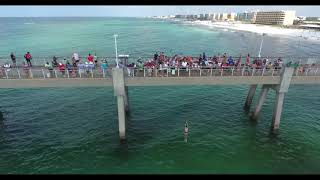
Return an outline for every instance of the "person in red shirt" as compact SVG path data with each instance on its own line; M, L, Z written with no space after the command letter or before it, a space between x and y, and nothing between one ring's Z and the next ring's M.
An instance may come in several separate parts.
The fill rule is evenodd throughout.
M29 67L32 67L32 65L31 61L32 57L30 53L31 52L27 52L24 56L26 60Z
M60 63L59 63L58 67L60 71L63 75L64 77L65 73L65 68L64 64Z
M88 61L93 63L94 59L94 57L89 53L88 57L87 58Z

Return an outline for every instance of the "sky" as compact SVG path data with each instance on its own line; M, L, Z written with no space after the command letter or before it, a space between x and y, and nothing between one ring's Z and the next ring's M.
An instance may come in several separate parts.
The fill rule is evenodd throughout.
M225 12L241 12L259 9L260 11L269 10L296 10L296 16L315 16L320 17L320 6L161 6L157 6L0 6L0 17L66 17L70 16L95 17L134 17L157 16L165 15L188 14L215 13L214 12L220 13Z

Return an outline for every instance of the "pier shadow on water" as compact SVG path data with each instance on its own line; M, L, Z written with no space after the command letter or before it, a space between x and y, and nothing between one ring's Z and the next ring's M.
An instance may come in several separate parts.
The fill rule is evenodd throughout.
M120 140L120 142L114 150L113 154L114 154L116 158L117 156L117 159L124 160L128 160L129 156L129 148L128 141L126 140Z
M4 127L4 117L2 111L0 111L0 133Z

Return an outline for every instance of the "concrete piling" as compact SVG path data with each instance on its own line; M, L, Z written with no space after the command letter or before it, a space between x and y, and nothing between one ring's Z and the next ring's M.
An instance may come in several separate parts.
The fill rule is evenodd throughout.
M125 140L126 124L126 110L127 112L129 108L128 105L128 89L125 85L124 71L123 68L113 68L112 71L112 75L114 91L114 96L117 96L118 112L118 116L119 132L120 140Z
M272 129L275 130L279 129L280 119L282 111L284 98L284 93L282 92L276 92L276 98L274 108L272 120Z
M281 115L283 107L284 100L284 96L288 91L291 81L294 72L294 68L290 67L285 67L282 73L281 74L280 80L280 84L276 86L275 91L276 89L276 98L273 113L272 121L272 125L271 126L273 130L278 130L279 128Z
M255 107L255 109L252 115L252 119L257 120L259 114L262 108L264 102L267 96L267 95L269 88L267 85L263 85L262 87L258 101Z
M246 100L244 107L245 111L246 110L250 109L251 104L257 87L256 83L255 85L250 85L250 87Z

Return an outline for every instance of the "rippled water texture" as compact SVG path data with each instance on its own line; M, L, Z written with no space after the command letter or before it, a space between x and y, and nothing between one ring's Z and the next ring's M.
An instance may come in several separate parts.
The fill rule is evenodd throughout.
M270 129L275 92L270 90L258 121L253 123L244 111L243 107L249 86L211 86L129 87L130 113L128 123L126 144L119 144L116 99L111 88L54 88L32 89L0 89L0 173L320 173L320 105L319 86L313 85L291 86L286 96L278 135L271 134ZM175 52L180 51L186 54L198 54L204 51L214 53L224 51L239 53L244 51L255 52L260 42L257 35L246 33L242 37L237 33L228 32L146 19L124 18L97 18L75 19L66 18L48 19L32 19L35 24L23 24L31 19L1 19L4 28L0 28L0 55L6 56L12 51L16 51L18 55L29 49L36 56L59 53L70 56L73 47L77 47L78 51L85 54L89 51L94 50L103 55L113 55L113 33L119 33L119 48L121 52L136 55L152 55L156 49ZM311 42L301 42L301 49L297 48L297 39L266 37L263 55L273 53L280 55L291 53L307 55L317 55L320 46ZM184 142L183 128L185 120L189 120L189 132L188 143ZM254 100L253 107L260 90L259 86Z

